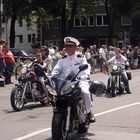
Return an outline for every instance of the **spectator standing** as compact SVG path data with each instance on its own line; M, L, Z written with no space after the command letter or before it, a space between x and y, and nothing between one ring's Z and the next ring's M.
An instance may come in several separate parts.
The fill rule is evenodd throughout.
M133 68L133 53L134 53L133 49L129 44L126 54L127 52L127 58L129 62L130 66L130 68Z
M139 58L139 49L137 45L134 49L133 58L133 68L136 69L138 68Z
M4 75L5 77L5 84L13 84L11 80L11 77L13 73L15 62L14 56L10 49L9 48L9 47L6 43L4 47L3 45L3 49L2 52L4 56L5 60L5 66L6 64L5 71Z
M54 46L53 48L55 51L53 55L52 54L53 64L54 65L53 68L55 66L58 61L61 57L58 46Z
M4 70L5 72L5 67L4 54L2 52L3 47L4 46L0 45L0 78L4 78L3 76Z
M85 56L87 60L87 61L91 66L92 64L91 53L89 48L88 47L85 53Z
M91 69L91 73L95 73L97 71L95 71L97 63L98 53L96 49L96 45L94 43L93 46L90 46L91 58L92 62Z
M55 53L55 51L53 47L55 46L51 43L51 44L48 45L49 53L51 56Z
M105 46L106 47L105 45L101 45L100 49L99 50L99 60L100 64L99 62L100 66L101 72L103 71L103 63L106 62L106 55L105 48L106 50Z
M113 46L109 46L108 49L107 56L107 60L108 60L114 56L115 54L114 47Z

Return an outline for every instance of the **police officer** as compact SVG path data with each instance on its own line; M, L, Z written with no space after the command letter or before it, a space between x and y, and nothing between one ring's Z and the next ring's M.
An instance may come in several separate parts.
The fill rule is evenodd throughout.
M58 62L55 66L51 74L53 76L66 77L64 76L71 72L75 74L79 71L79 66L83 64L88 64L85 57L84 58L83 54L79 54L76 52L77 48L78 45L80 44L78 40L72 37L65 37L64 40L65 48L67 55L58 61ZM89 84L87 80L88 76L89 78L91 67L90 69L90 65L89 64L89 68L84 71L83 71L78 75L81 79L79 85L84 96L86 107L87 113L88 113L87 117L88 117L91 123L95 122L95 119L92 113L91 114L91 109L92 105L91 100L89 89Z

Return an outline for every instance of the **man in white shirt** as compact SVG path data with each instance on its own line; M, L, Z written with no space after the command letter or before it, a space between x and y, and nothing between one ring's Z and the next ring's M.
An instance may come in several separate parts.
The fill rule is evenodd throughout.
M103 70L103 63L106 62L106 56L105 47L107 46L103 45L102 45L99 50L99 57L100 63L101 73Z
M91 111L92 104L90 95L89 88L90 87L87 78L89 77L91 68L90 67L90 66L87 62L87 61L83 54L79 54L76 52L77 48L76 47L80 44L78 40L72 37L66 37L65 39L64 37L65 48L67 55L58 61L58 62L55 66L51 74L52 76L56 76L63 77L69 73L73 72L76 75L79 70L79 66L81 66L83 64L87 64L89 65L88 69L79 73L78 77L82 78L79 84L80 89L81 87L81 92L83 93L85 101L87 113L88 113L87 115L91 123L95 122L95 119Z
M125 89L128 94L131 94L131 92L129 88L129 82L125 68L125 64L124 66L125 63L128 67L129 64L126 57L121 54L121 49L120 48L116 48L115 51L115 56L114 56L106 62L107 64L112 63L118 63L123 65L121 65L122 69L122 74L121 72L122 76L122 80L125 86Z

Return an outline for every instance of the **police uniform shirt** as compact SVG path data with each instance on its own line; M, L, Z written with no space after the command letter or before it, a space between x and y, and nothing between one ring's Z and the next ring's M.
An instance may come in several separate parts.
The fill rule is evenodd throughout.
M71 56L68 55L58 61L58 62L55 66L51 74L51 75L55 75L60 77L64 77L63 78L67 76L69 73L74 72L72 73L77 74L79 70L79 66L83 64L88 64L86 59L82 54L78 54L76 53ZM79 73L78 77L84 78L89 76L90 74L90 65L87 70L86 68L86 70Z

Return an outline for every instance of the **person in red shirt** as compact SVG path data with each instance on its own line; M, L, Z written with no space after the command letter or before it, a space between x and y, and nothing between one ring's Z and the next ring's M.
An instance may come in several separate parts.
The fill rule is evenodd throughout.
M4 72L5 80L5 84L12 84L11 80L11 76L12 76L15 63L14 55L13 54L9 48L9 47L6 43L3 47L2 53L3 53L5 61L5 66L6 64L5 69L5 74Z
M0 46L0 78L3 78L4 69L5 69L4 54L2 52L2 50L3 46L1 44Z

